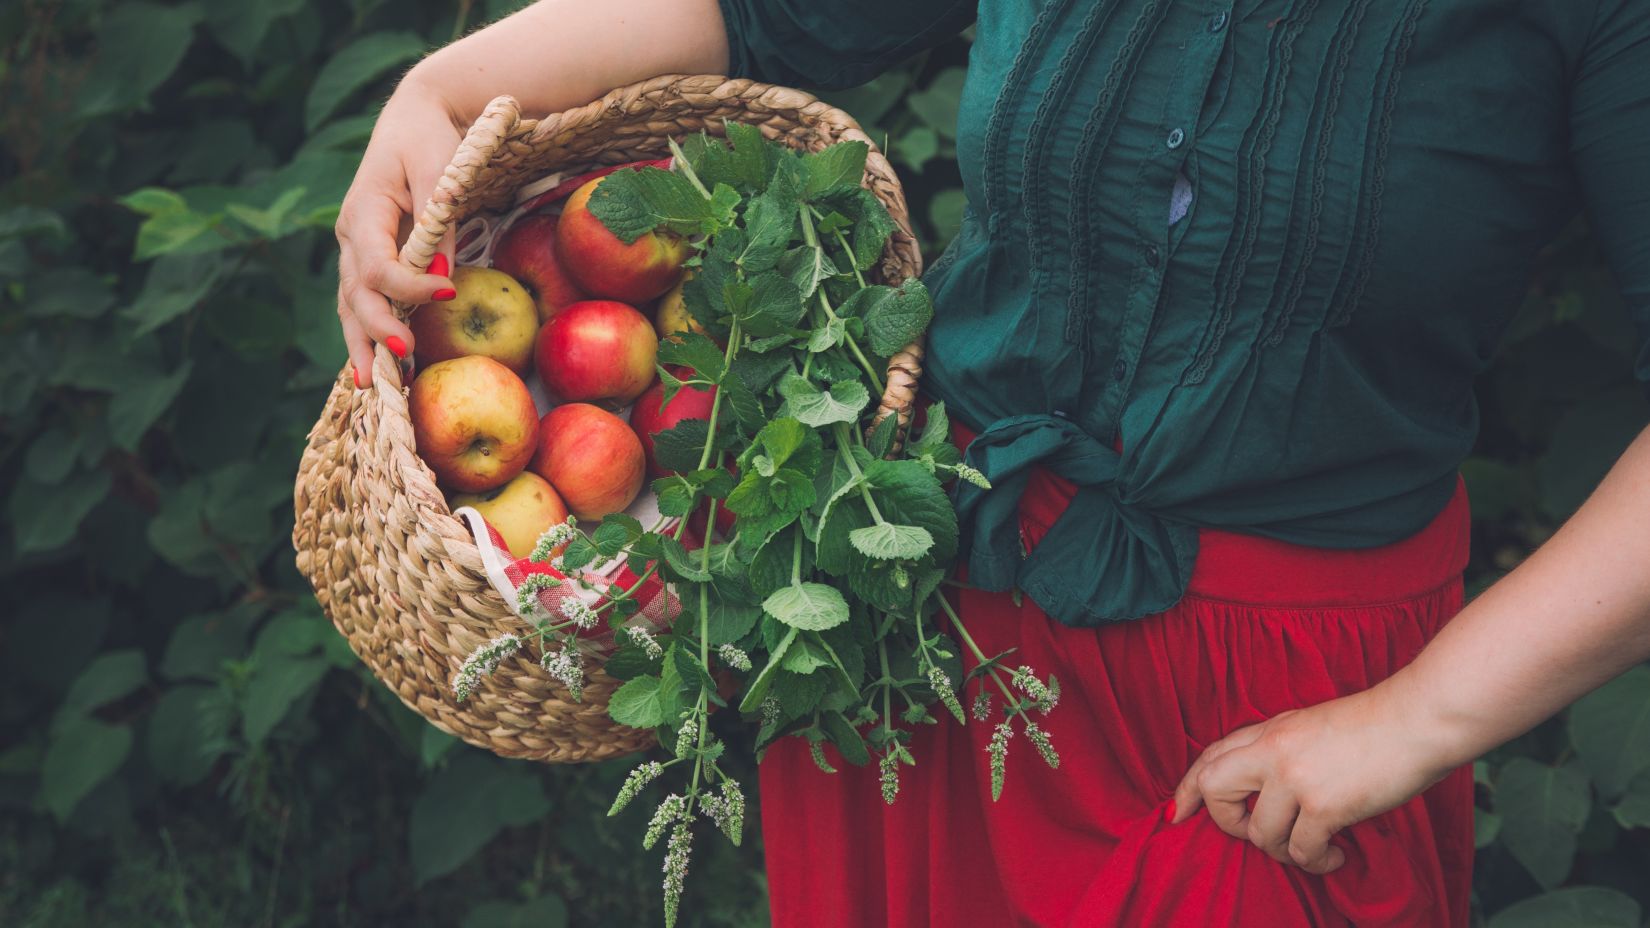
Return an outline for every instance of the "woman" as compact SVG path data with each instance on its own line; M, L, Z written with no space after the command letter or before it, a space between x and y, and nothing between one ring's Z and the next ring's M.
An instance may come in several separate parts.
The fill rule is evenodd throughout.
M1532 256L1579 208L1587 210L1643 331L1650 316L1650 4L1631 0L657 0L545 1L436 53L409 73L386 107L340 218L340 310L359 384L367 381L373 339L404 357L414 344L385 301L446 297L445 261L423 276L395 267L397 231L440 173L463 127L494 93L515 93L531 111L556 111L656 73L722 71L788 84L844 88L977 22L957 133L968 208L959 238L926 275L937 305L925 389L946 402L995 490L960 499L971 585L959 605L981 647L1060 678L1066 695L1044 724L1063 756L1060 770L1015 764L1001 802L989 801L982 755L990 726L932 726L919 734L898 803L878 807L874 770L819 775L798 743L782 742L762 762L764 827L776 925L1467 925L1471 869L1471 758L1650 652L1650 586L1633 567L1650 554L1643 518L1650 446L1637 442L1568 528L1472 607L1410 668L1396 675L1461 607L1468 515L1457 468L1477 429L1471 386L1520 297Z

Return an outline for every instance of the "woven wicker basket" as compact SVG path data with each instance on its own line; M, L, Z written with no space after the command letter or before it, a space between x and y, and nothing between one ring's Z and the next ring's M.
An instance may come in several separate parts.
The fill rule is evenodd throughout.
M311 580L322 608L367 666L409 706L444 731L501 755L559 763L600 760L647 748L654 735L612 722L606 704L618 681L592 667L581 703L525 655L509 659L464 703L455 702L449 680L474 648L505 631L520 631L522 622L489 583L468 527L452 515L434 477L417 455L396 359L380 345L369 390L356 390L343 371L309 437L296 481L294 542L299 570ZM423 270L446 232L473 214L507 210L519 188L549 173L656 158L667 153L667 139L704 130L721 135L724 120L748 123L794 147L814 151L839 140L871 141L848 115L797 90L714 76L665 76L621 88L583 107L536 120L522 118L512 97L494 99L465 137L400 254L404 264ZM872 144L864 183L886 204L898 226L877 270L882 281L896 283L920 272L920 257L910 231L904 198L890 165ZM887 393L878 412L909 418L923 352L915 343L890 361Z

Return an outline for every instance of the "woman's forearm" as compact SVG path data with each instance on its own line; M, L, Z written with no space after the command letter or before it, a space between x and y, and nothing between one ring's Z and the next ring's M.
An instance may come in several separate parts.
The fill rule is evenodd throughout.
M1537 724L1581 696L1650 655L1650 429L1634 441L1583 506L1527 560L1469 604L1408 667L1377 688L1407 718L1415 719L1417 735L1429 739L1441 772L1472 759Z
M497 94L514 94L528 114L555 112L588 102L615 87L667 73L721 73L727 68L728 46L722 17L716 0L541 0L430 55L407 76L440 95L460 123L467 123Z

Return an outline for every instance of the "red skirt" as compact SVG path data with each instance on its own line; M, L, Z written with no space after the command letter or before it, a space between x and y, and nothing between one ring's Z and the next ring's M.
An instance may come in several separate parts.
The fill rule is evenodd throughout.
M1063 692L1058 706L1038 723L1049 732L1062 764L1050 770L1021 736L1012 740L1001 800L989 797L988 723L960 726L940 709L938 725L922 726L910 745L918 766L902 766L898 801L884 805L875 766L849 767L826 745L834 776L817 769L802 738L785 738L771 747L760 767L761 806L772 917L776 928L914 928L918 926L1265 926L1467 926L1474 846L1471 768L1460 768L1419 798L1337 835L1347 864L1324 878L1308 874L1221 832L1204 811L1173 828L1164 822L1177 783L1205 746L1237 728L1372 686L1408 662L1461 606L1470 527L1464 484L1428 527L1403 541L1371 550L1326 550L1206 529L1186 597L1163 614L1095 629L1068 628L1007 594L964 590L955 603L984 653L1018 649L1009 662L1058 676ZM1070 482L1039 469L1020 507L1027 544L1039 542L1075 492ZM968 706L982 681L973 682L962 701Z

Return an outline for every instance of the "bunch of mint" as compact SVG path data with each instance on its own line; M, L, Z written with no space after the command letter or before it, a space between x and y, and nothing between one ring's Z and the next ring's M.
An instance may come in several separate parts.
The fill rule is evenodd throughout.
M598 559L624 556L641 581L658 574L680 599L681 613L667 630L635 625L635 589L614 590L597 610L616 630L617 649L604 657L607 673L625 681L609 700L612 719L629 726L656 729L670 760L645 762L630 775L612 809L615 813L672 765L688 767L686 789L662 800L643 840L648 848L666 835L665 886L667 925L675 922L697 814L706 816L737 844L743 827L744 792L717 764L726 746L711 730L711 708L730 706L757 726L758 750L785 735L807 738L820 768L833 773L820 746L828 740L849 765L879 764L885 800L893 802L913 725L936 723L929 709L938 701L961 723L967 718L956 692L966 678L990 676L1003 701L990 752L994 795L1001 790L1003 757L1015 718L1050 765L1058 759L1029 714L1052 709L1059 686L981 652L940 590L958 549L958 519L943 484L956 478L987 485L951 445L944 406L930 406L920 435L901 437L895 416L872 423L888 359L922 334L933 315L929 294L919 279L892 286L868 281L896 225L862 181L868 146L846 141L806 155L765 139L755 127L729 122L726 144L701 133L672 146L674 169L623 170L604 178L590 199L590 210L625 242L660 228L692 238L695 248L683 301L705 334L677 334L660 342L659 357L666 404L684 386L717 390L708 419L689 419L654 437L659 464L677 474L653 482L663 517L683 517L669 533L614 514L588 535L563 525L540 545L539 561L567 542L554 565L572 578ZM587 651L576 633L596 618L582 609L532 631L547 670L577 691ZM736 516L730 536L689 552L680 540L689 515L701 510L709 527L724 506ZM726 701L713 669L738 682ZM991 713L989 694L982 688L974 717ZM960 656L966 646L976 663L965 677ZM942 610L963 646L939 627ZM497 663L478 651L480 673Z

